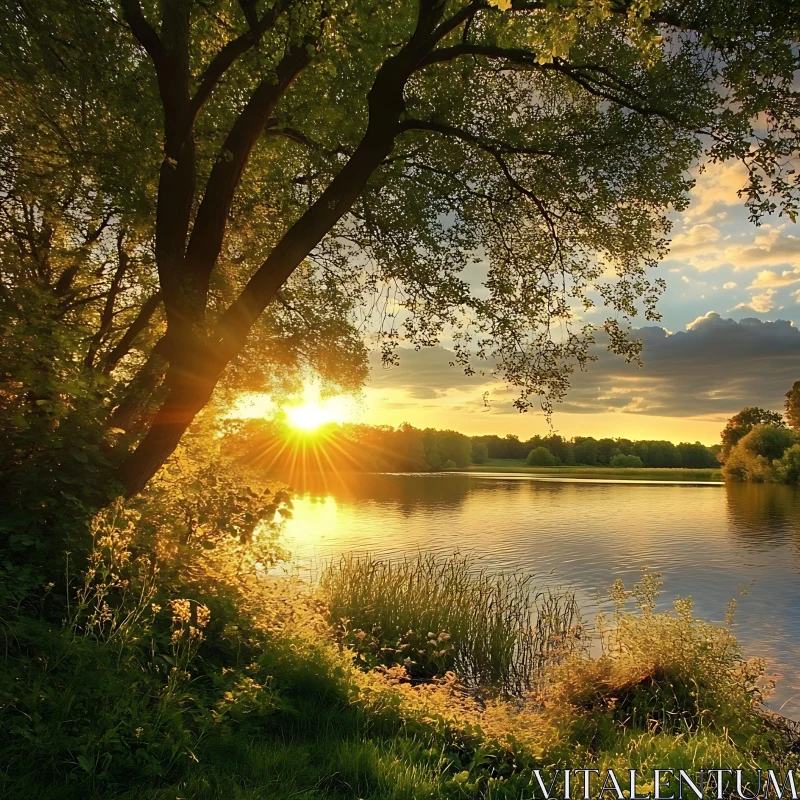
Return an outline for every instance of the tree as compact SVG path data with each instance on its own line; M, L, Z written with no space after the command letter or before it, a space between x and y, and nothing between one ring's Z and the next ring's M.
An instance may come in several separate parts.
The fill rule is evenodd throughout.
M541 439L541 444L547 448L560 462L566 465L570 464L574 464L574 458L572 452L572 444L559 435L554 434Z
M531 450L527 456L526 463L529 466L555 466L557 462L555 457L545 446L540 446Z
M635 360L639 346L625 337L625 323L641 309L652 320L662 283L646 276L666 250L669 210L686 206L687 171L707 141L706 160L741 159L750 173L744 193L753 218L778 208L794 219L797 187L784 179L784 162L797 148L795 14L784 1L641 4L522 0L407 0L389 5L360 0L227 0L219 3L55 0L44 9L22 2L4 4L0 57L3 181L14 183L4 243L17 247L18 265L2 292L13 325L27 313L31 288L46 300L48 319L57 321L64 305L90 324L79 363L98 410L89 416L126 496L137 493L169 457L192 421L229 376L260 374L266 362L282 367L297 342L274 331L298 327L326 365L325 328L335 331L342 355L327 366L361 363L355 324L362 301L396 286L403 317L383 330L387 359L401 335L419 347L434 344L448 327L456 341L457 361L469 371L471 357L495 357L501 375L520 389L519 409L541 400L546 410L566 392L570 370L587 362L593 329L573 320L569 308L598 294L610 311L604 324L613 351ZM105 267L93 292L93 257L116 239L123 243L115 269ZM478 254L489 266L484 292L472 293L461 271ZM80 230L81 237L53 236L53 221ZM26 388L17 394L27 416L37 401ZM60 250L56 273L41 256Z
M471 446L471 460L473 464L479 465L486 464L489 459L489 455L487 445L481 441L473 440Z
M795 457L794 447L798 444L798 435L785 427L772 424L757 424L732 447L724 464L723 473L730 480L765 482L790 480L794 473ZM789 450L792 451L784 464L780 461Z
M696 469L718 467L718 461L714 452L708 447L699 442L691 443L685 442L679 444L677 448L680 454L680 462L682 467Z
M786 393L785 410L785 416L790 426L796 430L800 431L800 381L795 381L791 389Z
M443 431L438 433L439 445L448 460L454 463L456 467L462 468L467 467L470 463L470 458L472 447L470 440L466 435L453 431Z
M581 465L597 465L599 462L599 451L597 441L592 437L575 437L574 441L575 443L573 450L574 454L575 463Z
M800 442L787 449L783 455L779 466L776 471L780 480L785 483L796 484L800 484Z
M757 407L746 407L728 420L726 426L721 433L722 447L719 458L722 463L726 461L732 448L755 427L759 425L767 425L775 427L783 427L785 424L780 413L767 410Z

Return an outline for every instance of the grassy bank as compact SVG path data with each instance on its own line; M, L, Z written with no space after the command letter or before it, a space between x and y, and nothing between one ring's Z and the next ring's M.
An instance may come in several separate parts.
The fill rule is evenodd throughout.
M647 573L631 590L613 587L619 613L606 623L603 656L590 659L570 596L543 595L522 575L489 575L462 559L437 560L426 556L394 563L350 558L331 566L317 589L288 579L259 579L241 565L244 550L198 549L192 561L172 545L136 555L136 527L104 527L87 572L73 587L69 604L58 587L46 587L37 602L1 593L0 796L11 799L178 798L418 800L422 798L516 798L536 790L535 769L572 766L648 770L666 765L691 771L707 766L776 767L788 757L787 740L758 716L760 665L743 663L731 631L696 619L687 600L668 615L652 612L658 577Z
M692 482L710 482L723 481L721 469L644 468L625 468L581 466L531 467L522 459L490 459L486 464L470 466L464 471L540 475L544 476L592 479L637 480Z

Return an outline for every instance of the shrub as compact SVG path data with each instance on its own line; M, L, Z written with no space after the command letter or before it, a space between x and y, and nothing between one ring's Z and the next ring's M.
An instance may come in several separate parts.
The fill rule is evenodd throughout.
M800 483L800 444L795 444L784 453L776 470L780 480L785 483Z
M762 659L742 660L739 645L730 630L734 606L732 602L724 626L717 626L694 617L691 598L676 600L675 612L653 613L659 585L658 574L645 571L643 577L630 592L617 580L610 594L617 604L613 628L607 630L601 617L599 626L603 644L603 654L597 659L574 656L559 668L559 681L552 691L558 702L587 711L610 711L616 721L627 726L670 732L693 730L708 726L719 732L731 727L741 732L756 724L752 711L771 687L769 683L761 685L765 665ZM634 613L623 613L623 605L633 598L639 610Z
M529 466L555 466L557 462L556 458L548 449L543 446L539 446L539 447L532 449L527 456L526 463Z
M327 568L320 583L331 621L337 628L342 641L354 650L357 660L365 667L404 665L412 678L424 680L453 671L470 686L494 686L508 693L521 693L538 685L547 667L561 658L567 650L579 645L582 631L574 596L535 591L530 577L519 574L492 574L476 569L468 559L456 556L441 561L428 554L396 561L381 561L368 556L347 556Z
M620 468L639 468L643 467L643 462L639 456L633 455L627 455L619 453L611 457L610 466Z

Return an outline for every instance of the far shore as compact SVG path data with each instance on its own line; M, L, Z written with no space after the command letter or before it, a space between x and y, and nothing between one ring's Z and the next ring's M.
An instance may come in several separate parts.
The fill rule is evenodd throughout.
M659 468L622 468L595 466L559 466L549 467L527 466L524 459L490 459L486 464L470 466L458 471L471 472L480 472L530 474L559 477L594 479L601 478L621 480L646 480L708 482L718 482L723 480L721 469Z

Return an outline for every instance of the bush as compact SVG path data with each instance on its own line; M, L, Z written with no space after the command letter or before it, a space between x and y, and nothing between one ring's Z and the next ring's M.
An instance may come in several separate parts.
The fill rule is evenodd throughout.
M548 449L543 446L539 446L539 447L532 449L527 456L526 463L529 466L555 466L557 462L556 458Z
M752 712L772 686L768 682L761 684L765 666L763 659L742 660L739 645L730 630L734 606L732 602L724 626L717 626L693 617L691 598L676 600L674 613L653 613L659 585L658 574L646 572L630 592L617 580L610 594L617 604L614 627L607 630L601 618L600 626L604 651L600 658L573 657L560 668L560 680L554 688L554 695L563 703L589 712L600 710L612 712L614 719L629 726L673 732L695 730L709 726L718 732L733 729L741 733L756 726ZM636 601L639 613L623 613L623 605L631 599Z
M639 468L643 467L643 461L639 456L633 455L627 455L619 453L611 457L610 466L620 468Z
M795 444L784 453L776 470L779 478L782 482L795 484L800 483L800 444Z
M529 577L518 574L490 574L476 569L468 559L455 556L441 561L429 554L397 561L381 561L368 556L348 556L327 568L320 584L332 624L337 627L341 640L353 649L363 667L403 665L414 679L429 679L453 671L469 685L495 686L508 693L520 693L538 685L547 667L580 642L579 614L573 596L536 592Z

